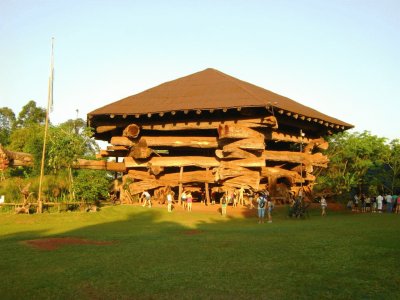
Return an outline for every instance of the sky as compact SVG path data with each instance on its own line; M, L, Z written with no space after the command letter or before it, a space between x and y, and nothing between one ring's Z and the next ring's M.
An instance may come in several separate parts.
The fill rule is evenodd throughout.
M392 140L400 137L400 0L394 0L240 0L170 0L166 1L104 0L0 0L0 107L10 107L16 114L32 99L41 107L46 107L51 50L51 40L54 36L54 109L50 115L53 125L78 117L86 119L87 113L105 105L168 81L209 68L213 68L287 97L321 112L354 125L357 132L368 131L372 134Z

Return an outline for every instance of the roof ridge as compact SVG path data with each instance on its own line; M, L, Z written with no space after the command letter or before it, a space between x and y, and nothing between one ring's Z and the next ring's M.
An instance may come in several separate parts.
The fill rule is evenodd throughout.
M251 96L255 98L260 101L263 101L263 99L261 99L247 88L241 84L238 84L242 82L242 80L236 78L222 72L218 70L214 70L218 72L220 72L219 73L237 86ZM249 82L248 84L250 84Z

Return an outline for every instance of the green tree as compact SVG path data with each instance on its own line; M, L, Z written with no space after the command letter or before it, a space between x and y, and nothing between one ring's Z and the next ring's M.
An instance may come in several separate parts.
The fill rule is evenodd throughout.
M33 124L44 124L46 117L46 111L44 108L38 107L37 106L35 101L31 100L24 106L18 116L18 118L16 122L16 126L19 128L28 127Z
M14 113L10 108L6 107L2 107L1 109L0 107L0 144L6 146L8 145L10 141L10 137L13 127L15 126L16 118Z
M11 141L9 145L9 149L13 151L25 152L33 155L34 159L34 164L33 168L21 168L22 172L27 176L34 176L40 174L40 166L42 155L44 132L44 126L39 124L30 124L29 126L21 128L14 129L10 137ZM21 174L19 171L16 175Z
M108 195L108 189L110 184L111 176L107 176L107 171L91 170L79 170L77 175L74 181L74 187L75 193L77 198L83 201L90 202L94 202L99 200L106 199Z
M388 146L384 150L382 156L383 161L387 167L383 175L386 178L387 186L384 187L393 194L400 191L400 139L395 139L390 142Z
M70 168L76 162L78 158L93 157L98 150L98 146L93 138L91 138L92 132L86 125L86 124L81 118L76 120L70 120L57 126L51 128L49 136L49 164L55 173L62 168Z
M370 178L367 176L369 171L383 168L384 164L382 155L387 147L386 139L375 136L366 131L362 133L357 132L353 133L345 132L337 134L328 138L330 146L326 153L330 160L329 166L326 170L322 171L317 181L316 190L321 190L328 189L335 194L348 194L354 189L357 193L366 192L362 190L367 186L371 185Z

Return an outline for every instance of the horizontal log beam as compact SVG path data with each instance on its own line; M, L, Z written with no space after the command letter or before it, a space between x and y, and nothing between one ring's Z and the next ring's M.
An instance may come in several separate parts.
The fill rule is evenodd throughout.
M33 164L34 160L32 155L28 153L11 151L6 149L1 145L0 146L0 169L4 169L8 167L15 167L22 166L26 167L33 166Z
M256 176L245 176L245 175L232 178L226 180L222 182L223 185L228 187L237 188L237 189L243 187L247 189L251 189L258 190L259 186L260 177L258 171Z
M220 139L228 138L239 139L247 139L249 138L264 139L264 135L257 131L250 128L249 127L236 124L226 124L222 125L222 123L218 128L218 134Z
M181 147L204 148L218 148L218 143L217 138L213 137L199 137L195 136L191 137L185 136L184 137L180 136L156 136L158 137L150 136L144 136L140 139L145 139L149 147Z
M225 152L222 150L218 149L214 151L216 156L217 157L221 159L231 159L235 158L238 159L249 158L253 158L260 157L262 153L262 151L260 151L257 153L255 153L240 149L235 149L231 151L227 151Z
M180 130L206 129L217 129L221 125L240 124L240 125L254 128L259 127L268 127L277 128L277 122L276 118L272 116L267 116L269 117L257 118L232 120L218 121L203 121L181 122L174 122L159 124L143 125L141 126L142 130L157 130L161 131Z
M204 148L218 148L218 143L217 138L213 137L197 137L167 136L142 136L141 139L145 140L148 147L181 147ZM111 138L111 144L118 146L122 146L131 147L136 145L136 141L130 139L126 137L118 137L116 136Z
M239 149L248 150L264 150L265 148L264 138L250 138L248 139L244 139L227 144L226 143L223 147L223 151L225 152L229 152L234 151L239 148Z
M300 182L303 180L298 172L293 171L278 167L262 167L261 170L261 176L266 178L271 177L277 178L284 177L289 179L292 183L296 182Z
M99 158L110 157L123 157L127 156L128 153L129 152L125 150L123 151L118 150L114 151L104 150L100 150L100 152L95 156Z
M73 164L73 168L78 169L86 169L99 170L103 170L121 172L126 172L126 168L124 163L113 162L109 162L100 160L94 160L78 159L77 163Z
M235 160L227 162L228 161L220 162L216 157L196 156L183 156L179 157L153 157L147 161L137 160L131 157L125 157L124 161L126 168L148 168L152 166L155 167L174 167L195 166L203 168L216 167L220 166L232 168L239 166L244 167L260 167L265 166L265 160L261 158L254 158Z
M217 168L214 168L212 171L214 175L215 181L225 180L231 178L240 176L259 177L260 172L247 169L248 168L240 167L236 166L232 168L230 168L226 166L221 166Z
M268 161L278 161L296 163L307 165L322 167L326 168L329 161L328 157L321 153L311 154L299 152L285 151L263 151L263 157Z
M329 146L329 143L322 138L314 139L300 136L300 135L296 135L285 133L268 130L265 134L266 141L267 140L279 141L286 142L291 142L299 144L304 144L304 152L311 152L313 148L317 148L321 150L327 150Z
M102 126L98 126L96 129L96 132L99 133L103 133L111 131L116 129L118 127L115 125L106 125Z
M158 167L174 167L193 166L204 167L202 168L211 167L215 167L219 166L219 162L216 158L212 157L196 156L184 156L182 157L153 157L146 161L136 160L131 157L125 157L124 160L125 166L128 168L147 168L151 166Z

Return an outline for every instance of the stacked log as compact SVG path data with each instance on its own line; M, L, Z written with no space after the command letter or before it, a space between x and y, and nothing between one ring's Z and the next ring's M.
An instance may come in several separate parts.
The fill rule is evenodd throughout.
M277 131L278 125L275 116L270 116L265 118L253 119L194 122L167 122L147 125L129 124L124 128L115 127L106 125L99 126L95 131L100 132L110 131L115 132L120 131L120 135L113 135L110 140L111 146L100 152L100 157L122 157L124 162L90 161L79 160L78 167L108 170L123 172L132 182L129 186L129 191L132 195L161 187L179 187L180 193L184 185L198 184L204 185L207 193L209 185L219 186L223 189L237 189L241 188L257 190L264 187L261 182L268 183L272 190L279 190L277 182L282 179L288 185L288 189L298 190L300 185L312 185L316 177L312 174L314 167L326 167L328 162L327 157L316 151L327 148L327 142L322 138L308 138L298 135ZM304 145L303 152L289 151L290 146L284 151L266 149L267 141L284 142L288 145L295 144ZM191 131L190 136L184 133Z
M17 152L6 150L1 144L0 146L0 170L4 170L9 167L16 167L20 166L27 167L33 166L33 156L30 154L21 152Z

